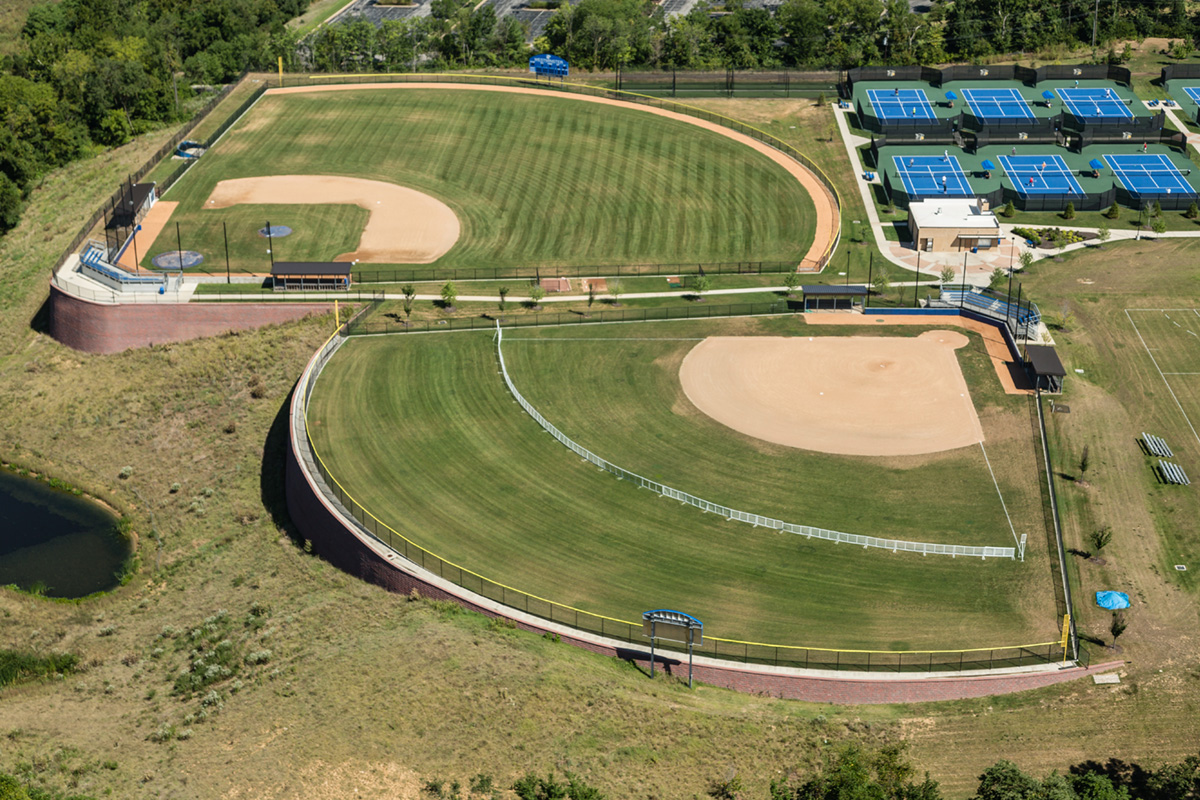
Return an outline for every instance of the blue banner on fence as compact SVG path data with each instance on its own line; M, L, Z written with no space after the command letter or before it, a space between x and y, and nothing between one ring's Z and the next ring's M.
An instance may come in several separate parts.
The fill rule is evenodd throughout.
M550 54L535 55L529 59L530 71L538 75L544 75L558 77L568 77L569 69L568 62L563 58Z

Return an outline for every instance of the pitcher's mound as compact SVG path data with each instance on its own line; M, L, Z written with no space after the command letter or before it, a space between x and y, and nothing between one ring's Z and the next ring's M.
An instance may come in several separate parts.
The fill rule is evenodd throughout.
M687 396L696 407L715 420L748 436L788 446L836 454L886 456L925 454L964 447L984 440L982 430L954 352L968 343L968 338L959 332L935 330L913 338L875 337L709 337L688 352L680 368L680 381Z

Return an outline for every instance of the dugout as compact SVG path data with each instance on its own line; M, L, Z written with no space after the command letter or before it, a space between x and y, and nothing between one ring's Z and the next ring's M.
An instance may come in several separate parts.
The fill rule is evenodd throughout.
M351 283L351 264L344 262L276 262L272 265L271 274L272 288L277 291L286 290L348 290Z
M1001 236L1000 225L995 215L973 199L911 201L908 206L908 226L916 249L927 252L964 252L969 250L986 249L999 245Z
M1027 373L1032 377L1035 387L1050 393L1061 393L1066 371L1054 347L1045 345L1028 345L1025 351L1025 365Z
M803 311L864 310L869 287L862 285L845 284L846 285L824 284L820 285L802 285Z

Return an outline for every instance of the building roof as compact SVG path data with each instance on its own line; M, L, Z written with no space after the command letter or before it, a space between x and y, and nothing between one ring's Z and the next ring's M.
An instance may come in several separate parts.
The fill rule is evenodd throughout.
M1066 375L1065 369L1054 347L1045 345L1028 345L1026 351L1026 359L1038 376L1045 376L1062 377Z
M999 221L991 211L981 211L976 200L946 199L944 200L932 200L910 203L909 209L917 228L954 228L989 229L999 232Z
M305 276L328 275L349 276L352 264L348 262L276 262L272 265L271 276Z
M824 296L828 297L865 296L869 293L865 285L850 284L846 285L834 284L822 284L820 285L805 285L801 287L803 292L807 296Z

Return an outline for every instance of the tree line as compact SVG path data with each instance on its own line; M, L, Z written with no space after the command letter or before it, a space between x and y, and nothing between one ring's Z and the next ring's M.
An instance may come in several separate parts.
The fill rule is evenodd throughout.
M1195 24L1184 0L1165 0L1159 3L1112 0L1099 9L1091 0L952 0L933 0L930 13L914 14L906 0L786 0L772 12L762 7L747 7L744 0L703 0L686 15L669 18L653 0L528 0L529 7L556 9L532 50L562 55L576 68L601 71L622 68L697 70L806 68L839 69L869 64L934 64L981 59L990 55L1089 46L1094 39L1103 59L1123 60L1110 43L1152 35L1177 39L1176 56L1192 51ZM311 61L317 69L388 71L522 65L526 56L524 25L509 17L498 19L490 4L478 7L462 0L434 0L431 17L387 22L380 29L361 19L325 28L310 41Z
M245 70L272 66L277 55L293 56L296 43L284 24L304 11L309 0L64 0L32 6L22 28L19 42L0 62L0 232L13 228L31 190L45 173L103 147L121 146L135 136L164 124L187 118L198 101L195 87L227 83Z

